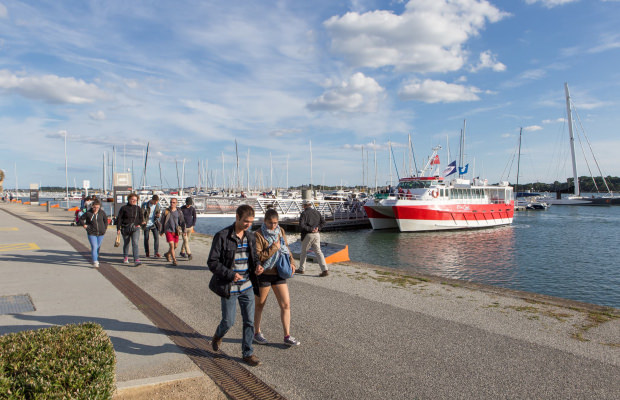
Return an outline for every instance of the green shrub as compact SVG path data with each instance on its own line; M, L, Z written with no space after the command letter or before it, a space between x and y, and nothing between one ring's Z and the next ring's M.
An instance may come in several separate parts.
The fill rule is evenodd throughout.
M0 336L0 399L111 399L115 389L115 354L111 341L101 326L93 322L76 325L57 326L38 330L26 331Z

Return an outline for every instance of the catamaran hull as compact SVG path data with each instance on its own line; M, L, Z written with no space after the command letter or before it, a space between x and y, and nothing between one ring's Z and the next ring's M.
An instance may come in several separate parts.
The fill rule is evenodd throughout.
M375 230L389 229L393 229L398 228L397 222L394 217L394 213L391 204L390 206L376 205L365 205L364 208L371 224L372 228Z
M470 229L484 228L511 224L514 216L514 204L512 202L505 204L453 204L438 205L432 204L404 205L395 205L393 208L396 221L401 232L433 231L439 230Z

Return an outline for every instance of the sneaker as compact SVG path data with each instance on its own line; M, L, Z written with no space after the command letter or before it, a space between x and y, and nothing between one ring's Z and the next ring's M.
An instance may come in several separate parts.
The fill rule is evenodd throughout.
M248 365L253 366L257 366L260 364L260 360L255 355L251 355L249 356L244 356L243 359Z
M145 257L148 258L150 257L150 254L147 250L145 253Z
M142 264L140 260L141 259L136 259L135 261L135 265L136 267L141 265Z
M188 260L192 260L193 258L192 254L188 254Z
M296 269L295 272L295 274L305 274L305 271L300 269Z
M128 257L124 257L123 262L125 264L129 264L129 262Z
M269 343L267 339L265 338L261 332L255 333L253 340L255 343L265 345Z
M214 351L218 351L220 349L222 342L222 338L215 335L213 335L212 340L212 347Z
M99 262L98 261L94 261L93 263L93 267L96 268L100 267L99 266Z
M155 253L154 259L155 258L161 258L162 256L161 257L160 253Z
M289 335L284 338L284 344L285 344L289 346L296 346L300 345L300 342L293 337Z
M326 270L322 272L319 275L319 277L325 277L329 275L329 274L328 270Z

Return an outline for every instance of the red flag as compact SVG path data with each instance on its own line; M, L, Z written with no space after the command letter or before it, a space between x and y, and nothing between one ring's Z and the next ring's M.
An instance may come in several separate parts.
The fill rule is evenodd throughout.
M440 164L439 156L437 155L435 155L435 156L431 162L431 165L436 165Z

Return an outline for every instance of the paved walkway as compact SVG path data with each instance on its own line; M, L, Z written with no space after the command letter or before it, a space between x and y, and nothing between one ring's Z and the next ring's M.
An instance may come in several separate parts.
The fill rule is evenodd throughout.
M343 399L410 398L570 398L617 399L620 392L620 311L570 301L433 278L403 276L392 270L352 263L332 267L332 275L318 279L318 266L309 265L309 273L290 280L293 321L291 333L303 343L292 349L283 345L276 298L270 297L264 314L263 331L273 344L256 347L256 353L264 363L251 371L286 397L292 399L338 398ZM96 318L109 331L119 355L119 381L165 375L196 372L196 368L163 335L154 333L152 325L110 285L63 241L0 211L0 228L17 226L21 231L0 231L0 245L35 242L41 249L0 251L0 269L9 279L0 281L0 295L30 293L37 308L36 312L0 317L0 333L22 329L27 325L42 326ZM201 334L210 337L219 321L219 299L207 289L210 272L204 267L210 244L209 237L199 236L193 242L194 259L173 267L164 261L149 259L139 269L122 265L119 250L112 247L114 237L112 231L104 241L101 257ZM7 205L1 207L33 219L86 243L84 230L69 226L70 214L57 209L49 213L33 206ZM224 340L223 350L233 356L240 356L241 324L236 324Z

